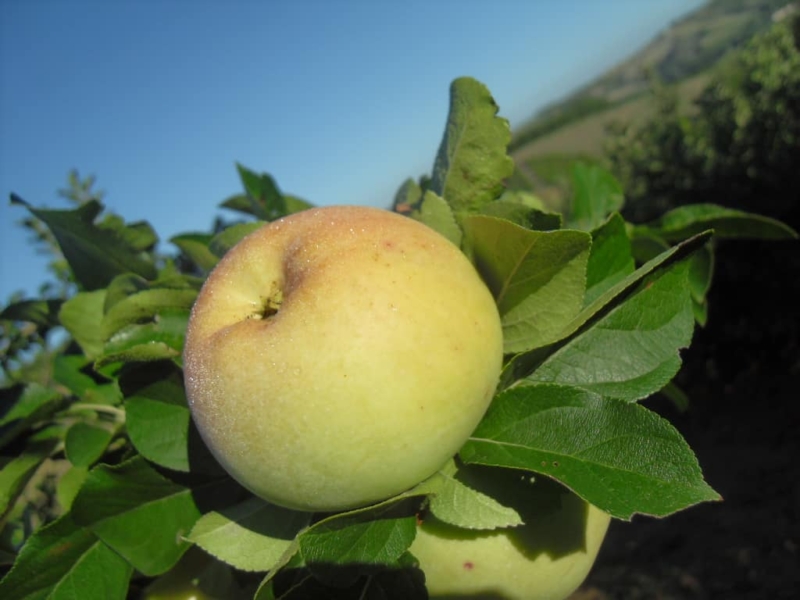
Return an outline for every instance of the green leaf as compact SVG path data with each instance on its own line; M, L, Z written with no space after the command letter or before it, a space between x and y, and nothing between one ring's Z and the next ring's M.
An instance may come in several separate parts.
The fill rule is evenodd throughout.
M139 456L113 467L102 465L92 470L73 503L72 512L76 523L89 528L102 540L141 572L150 576L158 575L173 566L189 546L181 537L187 534L201 515L195 496L205 487L214 487L213 482L194 489L173 482L161 475Z
M19 321L31 322L42 328L46 329L55 326L59 324L58 313L62 304L63 300L24 300L9 304L0 313L0 320Z
M501 199L488 204L481 209L480 214L493 217L504 219L527 229L543 231L559 230L562 225L562 216L558 213L548 212L542 209L533 208L525 204L505 199L509 192L506 192Z
M81 348L88 359L92 360L101 354L103 349L104 336L102 323L103 319L103 309L106 293L105 289L92 292L82 292L75 295L63 304L59 314L60 321Z
M713 229L715 237L733 239L795 239L799 236L791 227L777 220L764 216L710 204L693 204L680 207L667 212L655 221L645 224L642 228L647 231L651 231L668 242L680 241L705 230Z
M175 310L167 309L156 317L154 322L137 325L128 325L116 332L105 345L103 353L95 362L98 368L118 363L137 362L149 362L157 360L173 360L180 366L186 330L190 314L188 310Z
M58 482L56 490L56 497L62 511L66 513L70 510L75 497L83 485L88 476L88 469L84 467L75 467L73 466L61 476Z
M622 302L627 294L649 275L683 260L705 244L711 236L711 232L705 232L671 248L643 265L631 274L610 288L587 306L571 321L557 337L558 340L564 340L574 335L601 311L607 311ZM502 372L500 390L521 379L526 378L539 366L544 358L551 352L552 347L516 355L507 362Z
M417 220L425 224L444 236L457 246L460 246L462 234L461 230L456 221L449 204L441 197L431 191L426 191L422 202L418 211L415 211L412 216Z
M499 197L504 189L504 180L513 174L514 166L512 159L507 155L507 147L510 140L510 130L507 120L497 117L498 107L487 88L476 80L464 77L455 80L450 87L450 106L446 129L434 165L429 189L445 199L456 213L477 211L484 205Z
M114 215L107 215L100 224L101 227L112 230L123 239L130 248L135 251L142 252L152 250L159 241L157 234L149 222L145 221L134 222L126 225L120 216Z
M0 581L0 596L5 600L75 600L79 598L101 598L110 600L126 598L132 567L120 556L103 543L90 531L75 524L69 513L34 533L22 549L14 566L5 578Z
M545 345L557 339L557 335L579 313L585 284L585 273L591 239L589 233L567 230L544 232L527 230L508 221L492 217L473 215L464 218L465 246L495 298L502 318L505 351L509 353L525 351Z
M31 444L20 455L10 459L0 470L0 522L3 522L9 511L13 508L14 504L30 479L39 467L50 455L55 447L55 443L51 442Z
M604 395L630 401L638 400L658 391L674 377L681 364L679 349L687 347L691 341L694 322L686 273L689 265L683 262L649 276L630 297L595 321L552 354L528 377L528 381L556 383L578 387Z
M229 197L220 204L220 208L224 208L245 214L249 216L254 216L255 210L249 196L245 193L241 194L235 194Z
M543 212L547 212L547 207L540 197L526 190L516 190L506 189L497 201L498 202L519 205ZM482 210L485 214L490 214L484 211L495 203L491 203Z
M83 422L78 422L68 429L65 441L65 453L69 461L76 467L89 467L101 458L112 438L112 432L106 427Z
M318 563L333 565L347 565L354 562L364 565L394 564L406 551L416 535L416 521L415 514L418 503L401 501L388 504L382 504L367 510L356 511L333 516L318 522L301 534L299 538L301 553L307 564Z
M705 327L707 323L708 317L708 305L706 301L700 302L693 299L692 303L695 320L701 327Z
M120 367L128 363L137 363L156 362L166 360L173 360L177 363L180 358L180 352L162 342L153 342L148 344L141 344L135 345L127 349L116 352L105 354L94 363L96 368L105 374L111 376L118 371Z
M664 240L653 234L638 227L628 225L627 227L631 242L632 254L637 264L643 264L657 257L670 249L670 245Z
M393 205L393 211L403 214L410 214L418 207L423 195L423 191L419 184L411 178L408 178L400 187L396 193L394 198Z
M141 291L150 289L151 285L147 280L133 273L124 273L114 278L107 287L103 309L104 314L121 301Z
M270 571L288 562L287 551L294 546L296 551L295 537L309 524L312 514L280 508L256 497L252 497L243 502L228 508L205 514L196 524L187 539L196 544L208 553L240 570L249 571Z
M625 222L618 213L613 213L608 220L592 232L592 245L587 267L587 274L586 293L584 299L584 306L588 305L609 289L634 272L635 266L632 254L631 244L626 232Z
M90 363L81 355L61 355L55 357L53 365L53 378L65 387L83 402L91 404L114 405L121 403L122 395L116 382L104 382L90 370Z
M108 309L103 318L102 325L104 339L108 340L115 334L127 325L149 321L161 313L168 312L173 314L178 310L182 309L188 312L193 304L197 296L197 291L193 289L177 289L159 288L140 291L119 301Z
M170 242L174 244L183 252L187 255L192 262L204 272L207 273L211 271L218 261L218 257L209 250L209 244L214 234L196 233L186 233L171 238Z
M35 424L49 417L63 406L64 400L60 394L54 390L37 383L32 383L24 386L18 385L6 388L0 388L0 448L4 447L22 433L26 431Z
M264 221L257 221L255 222L237 224L229 227L215 236L211 241L209 247L212 253L221 258L234 246L239 243L242 239L251 233L265 225Z
M657 516L665 516L697 503L719 499L719 495L705 483L695 456L678 432L665 420L640 405L608 399L587 391L553 384L522 385L506 391L496 397L487 414L459 454L465 462L528 470L549 476L564 484L585 500L619 519L629 519L636 513Z
M288 215L303 211L314 207L314 205L306 200L289 194L284 194L284 199L286 214Z
M235 196L225 201L221 206L251 215L263 221L272 221L285 216L311 207L312 205L306 201L293 196L284 196L280 191L273 178L267 174L258 174L237 163L237 168L245 191L248 204L244 204L242 196Z
M459 469L452 459L438 472L415 488L418 491L430 494L428 507L435 517L441 521L461 528L485 530L521 525L522 521L518 512L512 508L502 505L492 497L470 486L470 480L463 481L463 469Z
M624 203L622 187L612 174L596 165L589 165L578 163L573 167L572 178L573 193L571 209L567 226L586 231L590 231L600 226L612 213L620 210Z
M713 277L714 267L714 252L709 242L701 248L690 258L689 263L688 280L692 298L699 303L703 303L710 288Z
M673 382L670 382L659 392L671 401L677 410L682 413L688 411L690 404L690 400L687 394Z
M152 260L144 257L126 241L125 236L112 229L98 226L93 222L104 207L94 199L72 210L55 210L35 209L13 193L11 199L13 203L23 204L36 217L43 221L54 235L78 283L86 290L96 290L106 287L115 276L127 272L133 272L147 279L155 279L157 272Z
M177 471L192 472L218 473L220 468L210 455L208 450L201 440L192 420L186 398L180 371L176 369L172 373L139 390L125 400L127 430L132 444L147 459L159 465Z

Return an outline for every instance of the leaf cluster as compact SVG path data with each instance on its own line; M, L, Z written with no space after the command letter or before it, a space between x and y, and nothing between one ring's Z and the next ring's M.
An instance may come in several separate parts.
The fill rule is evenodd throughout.
M457 528L498 531L522 525L524 516L484 489L471 475L483 468L517 470L568 490L622 520L639 513L661 517L720 496L704 482L696 457L674 427L640 402L667 387L681 364L680 351L689 345L696 321L705 321L705 297L713 271L711 228L727 236L743 231L762 237L792 237L794 232L775 221L710 205L675 211L645 226L633 227L619 215L624 202L619 182L597 167L578 166L573 175L574 196L568 214L549 213L533 195L507 192L504 183L514 169L506 150L510 131L486 87L467 77L453 82L447 127L429 177L406 181L395 196L394 209L431 226L464 250L495 297L503 325L506 361L498 391L486 416L456 457L414 488L374 505L334 514L305 513L273 506L239 487L214 460L193 425L183 386L182 349L189 312L205 276L227 250L260 224L309 207L307 202L282 193L270 176L238 166L244 192L222 203L247 219L212 233L191 232L171 238L181 260L155 255L156 234L146 224L99 218L103 206L94 198L70 210L38 210L13 197L52 232L75 280L76 293L57 302L18 300L3 308L0 319L42 331L61 326L69 343L52 358L51 375L38 381L14 376L3 389L0 416L0 557L10 568L0 583L0 597L7 599L55 597L122 598L166 573L188 573L198 590L225 598L425 598L424 581L409 551L420 519L429 514ZM197 556L212 580L191 570ZM48 500L37 507L30 497L38 493Z

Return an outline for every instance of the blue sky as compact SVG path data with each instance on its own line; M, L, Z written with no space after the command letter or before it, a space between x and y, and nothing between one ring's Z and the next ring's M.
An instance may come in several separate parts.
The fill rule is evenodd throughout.
M164 242L177 232L208 231L221 200L241 190L234 163L274 175L281 189L319 204L364 204L387 207L402 180L429 171L444 127L450 81L467 74L487 84L512 127L636 51L673 20L703 4L702 0L408 0L189 1L0 0L0 305L17 289L34 295L46 276L44 258L36 255L16 221L25 216L24 208L7 204L8 193L15 192L35 206L67 208L55 191L64 186L70 168L96 177L108 208L130 221L149 219Z

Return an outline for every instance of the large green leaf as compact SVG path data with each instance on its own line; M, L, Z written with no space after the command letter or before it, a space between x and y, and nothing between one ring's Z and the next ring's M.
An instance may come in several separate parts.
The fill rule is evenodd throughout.
M512 175L514 168L513 162L506 151L510 138L510 130L507 120L497 117L498 107L487 88L482 83L470 78L464 77L455 80L450 87L450 107L446 129L434 165L429 188L447 201L456 213L477 211L484 205L499 197L504 188L504 180Z
M22 204L36 217L42 220L54 235L76 279L85 290L95 290L103 288L117 275L127 272L133 272L147 279L154 279L158 273L152 260L142 255L140 251L127 242L126 235L117 230L96 225L94 221L103 208L99 202L92 200L73 210L57 210L35 209L13 193L11 197L12 202Z
M677 263L690 256L707 242L711 235L709 231L687 240L671 248L646 263L604 292L580 311L558 335L557 340L564 340L573 336L591 320L597 317L601 311L608 311L622 303L630 292L648 276ZM530 375L554 349L551 347L518 354L506 363L501 378L501 389Z
M91 471L73 503L72 513L76 523L89 528L111 548L144 574L154 576L164 572L174 565L189 546L181 537L187 534L201 515L198 505L200 493L212 493L217 486L230 484L225 480L188 487L175 483L161 475L139 456L116 466L99 466Z
M691 340L694 324L694 318L687 276L688 265L685 261L653 274L643 281L638 289L622 303L592 322L552 354L528 377L528 381L558 383L590 390L603 395L631 401L641 399L658 391L672 379L680 367L679 349L687 347Z
M311 513L298 512L278 507L255 497L251 497L243 502L219 511L213 511L205 514L196 524L187 538L210 554L240 570L266 572L274 569L286 560L287 551L294 546L296 551L295 537L310 523Z
M647 232L651 232L669 242L679 241L706 230L713 229L715 237L738 239L795 239L799 236L791 227L777 220L768 217L711 204L693 204L680 207L667 212L658 219L639 228Z
M480 215L471 215L464 218L465 247L495 297L502 320L504 337L504 348L507 353L523 352L553 342L564 328L580 311L585 284L585 274L591 239L589 233L567 230L542 232L529 230L502 219Z
M80 598L100 598L111 600L126 598L132 567L119 555L101 541L89 530L76 525L69 513L38 531L27 541L11 571L0 582L0 598L7 600L76 600Z
M89 467L101 458L113 436L112 432L108 427L84 422L78 422L71 426L67 432L65 443L65 453L69 461L76 467Z
M331 516L316 523L299 536L300 549L306 564L317 563L325 565L347 565L354 562L363 565L392 565L403 555L411 544L416 534L416 521L415 514L418 509L418 502L413 498L408 498L398 501L388 501L376 506Z
M521 385L497 396L481 423L460 452L461 459L470 463L522 469L544 474L559 481L590 503L621 519L629 519L637 513L664 517L698 502L719 500L719 495L705 483L695 457L683 438L668 422L640 405L607 399L588 391L553 384Z
M192 420L186 399L180 370L177 369L129 396L125 401L127 430L132 444L147 459L157 464L176 471L189 472L219 473L220 468L212 458L207 448L201 440Z

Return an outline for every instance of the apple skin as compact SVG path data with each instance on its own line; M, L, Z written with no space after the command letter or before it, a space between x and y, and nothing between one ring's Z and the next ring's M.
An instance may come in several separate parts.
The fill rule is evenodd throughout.
M588 574L597 556L610 522L609 515L553 482L539 478L532 485L529 477L497 470L501 481L492 474L494 489L482 490L519 512L524 522L522 526L486 531L468 530L445 524L428 515L421 523L409 552L419 561L419 567L424 573L430 599L511 600L563 600L579 587Z
M304 511L336 511L367 505L405 491L437 471L460 448L477 425L492 399L502 364L502 328L494 299L470 262L456 246L432 229L407 217L376 208L339 206L311 209L277 220L250 234L226 254L207 279L192 310L184 350L185 382L190 409L203 439L222 466L247 489L273 504Z

